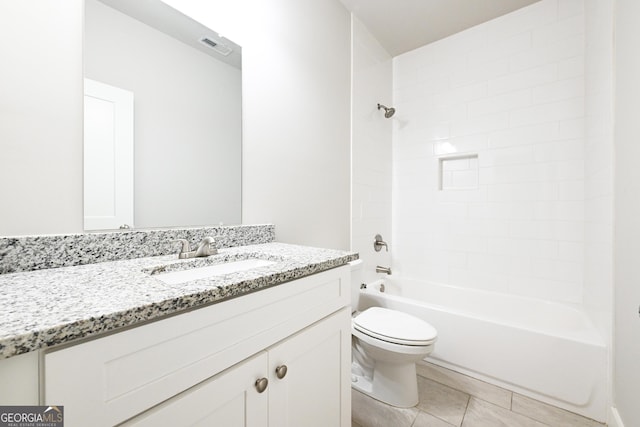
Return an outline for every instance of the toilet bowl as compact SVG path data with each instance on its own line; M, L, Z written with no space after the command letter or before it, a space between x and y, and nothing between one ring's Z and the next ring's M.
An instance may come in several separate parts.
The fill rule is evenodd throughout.
M380 307L372 307L360 312L354 311L352 318L352 387L378 400L397 407L412 407L418 403L417 377L415 364L432 352L437 338L437 331L427 322L405 313ZM362 260L352 262L352 290L355 286L357 292L352 292L352 306L355 311L358 307L361 278Z

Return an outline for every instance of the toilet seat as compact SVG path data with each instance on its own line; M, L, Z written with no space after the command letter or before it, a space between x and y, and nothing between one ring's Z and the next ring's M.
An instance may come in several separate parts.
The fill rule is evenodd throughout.
M371 307L352 319L352 324L354 329L371 337L395 344L411 346L428 346L433 344L437 338L437 331L430 325L426 322L412 315L394 310L378 307Z

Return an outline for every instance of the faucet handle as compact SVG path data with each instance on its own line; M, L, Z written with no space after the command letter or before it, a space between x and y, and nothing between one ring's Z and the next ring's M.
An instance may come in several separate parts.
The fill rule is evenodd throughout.
M197 249L195 257L204 257L217 254L218 252L216 246L215 247L216 242L213 237L207 236L200 243Z
M177 239L171 242L174 243L181 243L181 252L186 252L190 251L190 245L187 239Z
M180 259L183 259L188 252L190 252L190 245L187 239L178 239L171 242L174 243L180 243L181 247L180 251L178 255Z
M380 234L376 234L374 238L374 248L376 252L379 252L382 248L384 246L387 252L389 251L387 243L383 241L382 237Z

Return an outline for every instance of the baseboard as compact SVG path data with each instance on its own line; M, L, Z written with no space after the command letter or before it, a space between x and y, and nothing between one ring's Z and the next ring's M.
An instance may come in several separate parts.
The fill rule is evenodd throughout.
M616 407L610 407L608 419L608 427L624 427L624 424L618 412Z

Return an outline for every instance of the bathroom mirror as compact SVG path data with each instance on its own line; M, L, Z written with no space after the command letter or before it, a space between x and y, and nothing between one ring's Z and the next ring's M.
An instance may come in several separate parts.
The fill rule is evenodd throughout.
M124 226L143 228L236 224L241 223L241 50L239 46L158 0L85 0L84 72L85 76L85 164L85 230L108 229Z

